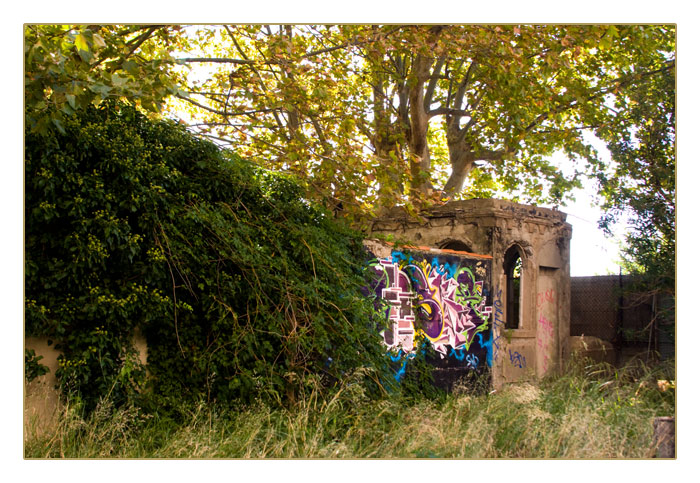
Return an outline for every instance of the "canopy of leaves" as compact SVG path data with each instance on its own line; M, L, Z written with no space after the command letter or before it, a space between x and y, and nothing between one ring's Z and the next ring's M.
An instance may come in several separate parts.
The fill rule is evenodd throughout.
M306 182L311 195L333 206L341 205L350 214L368 214L381 207L472 196L486 196L506 192L525 201L559 203L577 182L578 171L568 178L548 162L547 156L560 149L595 166L596 154L582 137L583 130L599 128L611 120L607 112L623 87L636 85L675 64L675 30L672 26L632 25L411 26L407 25L278 26L240 25L236 26L200 26L189 29L181 61L192 66L192 76L182 71L180 82L189 86L189 113L203 134L241 147L246 156L267 167L293 172Z
M52 124L59 129L63 129L62 117L88 105L97 105L105 99L121 99L136 103L149 111L158 111L168 96L179 92L169 72L174 63L170 53L173 42L171 35L178 31L180 27L146 26L112 26L26 25L25 30L24 50L25 72L25 104L27 124L35 131L44 131Z
M340 226L322 210L302 198L303 190L290 178L272 174L185 132L184 128L167 121L149 121L133 107L107 102L97 108L88 106L63 119L63 129L51 124L41 133L26 127L25 264L26 334L49 336L62 352L58 374L65 390L79 394L87 402L94 403L99 396L128 397L144 375L131 348L131 338L137 328L148 338L148 365L153 394L183 400L237 401L260 397L286 402L299 394L314 377L329 385L359 368L365 368L367 386L377 392L385 360L371 301L362 296L364 251L360 236Z
M605 130L610 122L635 121L623 113L611 121L610 106L628 106L624 92L675 66L675 27L662 25L433 25L346 25L100 26L41 26L25 28L25 91L28 124L37 131L52 123L62 130L61 114L110 98L122 98L153 112L170 98L169 108L206 136L235 146L245 157L265 168L293 173L304 185L307 196L337 210L343 209L347 217L363 219L388 206L403 205L410 209L445 199L496 195L529 202L559 204L579 182L580 164L567 176L549 163L548 156L558 150L595 167L599 159L583 137L584 130Z

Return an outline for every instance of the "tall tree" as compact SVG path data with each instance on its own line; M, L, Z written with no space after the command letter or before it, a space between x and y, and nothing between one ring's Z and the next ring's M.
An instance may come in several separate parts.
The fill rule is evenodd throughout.
M609 166L601 166L598 177L605 214L600 223L608 232L624 213L629 219L630 230L626 236L626 246L622 254L628 271L643 275L645 288L650 292L675 295L676 215L675 86L675 70L661 69L658 75L648 78L645 82L622 88L615 107L611 112L611 120L598 130L598 135L606 141L614 163Z
M249 155L271 168L292 170L307 180L313 190L357 209L400 202L460 198L468 178L490 173L496 189L519 190L530 201L559 201L577 180L565 177L546 161L546 156L558 150L595 162L594 151L583 141L582 130L599 128L609 120L608 109L622 87L636 85L674 66L674 28L662 26L358 26L229 26L200 28L189 45L203 55L183 58L184 62L222 65L209 79L192 85L191 111L206 134L245 146Z
M167 27L151 26L27 27L25 87L31 125L61 120L43 118L42 104L55 103L69 112L83 104L114 96L135 99L147 108L154 108L171 94L179 101L168 105L173 112L186 112L201 134L235 146L238 152L267 168L292 172L306 184L310 195L352 215L366 215L389 205L404 204L410 208L421 204L504 191L532 202L559 202L577 182L576 174L567 178L546 159L558 149L598 167L595 153L581 134L587 129L602 130L611 122L633 122L632 117L611 118L610 113L621 93L675 68L675 31L672 26L634 25L537 26L303 25L227 25L219 26Z

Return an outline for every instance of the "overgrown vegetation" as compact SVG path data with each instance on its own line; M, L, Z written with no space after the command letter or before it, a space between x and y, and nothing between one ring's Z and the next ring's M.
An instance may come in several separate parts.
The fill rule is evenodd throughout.
M653 368L634 363L620 370L577 360L563 377L546 380L535 386L528 383L512 385L497 393L474 395L456 393L439 400L388 398L370 400L361 384L350 378L334 395L326 397L318 386L306 394L293 409L275 408L260 402L231 411L221 411L204 404L180 405L181 421L145 413L132 405L115 410L109 403L101 404L88 419L82 419L70 404L59 411L50 430L39 433L30 421L26 431L25 456L31 458L75 457L82 458L483 458L648 458L654 455L652 422L654 417L674 414L675 392L673 363Z
M675 340L676 244L676 153L675 136L676 118L675 113L676 79L675 70L661 70L656 76L640 84L625 86L616 102L615 121L596 131L598 136L606 141L614 163L598 173L599 193L605 214L599 224L608 234L619 220L628 217L628 227L621 253L623 270L635 275L635 283L628 288L625 295L635 304L652 303L654 311L653 320L644 332L663 330L669 340Z
M240 58L218 60L243 66L183 91L176 86L170 50L190 51L211 44L211 28L190 42L177 26L44 26L25 28L25 334L47 336L60 350L58 377L65 397L52 432L43 433L29 420L24 455L34 457L648 457L652 416L672 413L675 394L656 383L673 377L640 367L623 371L578 366L566 378L513 387L494 395L460 394L411 399L406 393L435 396L417 357L398 392L380 340L373 302L362 295L364 254L360 237L307 199L316 199L346 216L365 216L382 206L492 193L496 187L526 193L530 199L560 201L576 179L566 179L542 157L558 149L595 161L580 135L581 125L624 130L598 134L610 142L625 181L651 178L650 191L602 182L604 196L622 194L609 205L642 210L674 188L674 166L661 163L676 138L660 121L674 121L675 30L672 26L500 27L347 26L316 31L280 25L278 33L260 31L260 26L223 27L231 41L225 50ZM212 96L189 103L206 111L202 133L245 147L257 166L192 136L170 121L148 121L133 105L156 113L169 96ZM675 252L675 225L659 225L657 215L674 220L675 204L660 202L631 249L664 263L662 276ZM46 373L39 355L25 352L25 374L28 382ZM139 331L146 336L149 352L148 379L131 341ZM441 134L428 132L428 118L445 116ZM666 237L661 251L647 235L658 230ZM619 103L619 118L607 115L611 96ZM259 166L294 172L304 184ZM467 175L474 185L462 191ZM193 57L180 62L211 62Z
M26 334L48 336L61 352L57 374L64 393L79 397L89 410L106 394L116 406L129 401L166 407L173 401L200 401L236 404L261 398L273 404L292 402L316 383L327 387L358 372L368 394L380 394L392 381L380 340L373 305L360 291L366 284L362 268L365 254L360 237L302 198L302 188L290 178L254 167L234 154L198 139L170 121L151 121L128 105L107 103L98 108L90 107L64 119L61 129L50 127L43 133L26 131L26 279ZM149 384L131 343L137 329L147 337Z

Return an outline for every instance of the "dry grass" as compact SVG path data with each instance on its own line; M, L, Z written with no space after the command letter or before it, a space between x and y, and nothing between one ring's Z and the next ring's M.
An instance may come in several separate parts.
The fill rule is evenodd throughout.
M439 400L409 400L394 398L371 401L349 386L325 399L317 392L299 403L294 410L274 409L265 405L222 413L203 405L186 410L185 423L178 424L157 415L146 415L134 407L116 410L104 403L85 421L69 405L55 415L54 432L33 431L28 421L25 456L31 458L73 457L78 458L562 458L571 459L646 458L652 456L652 421L655 416L672 415L675 407L675 389L656 381L674 379L669 367L652 370L638 367L617 371L609 367L578 365L563 377L543 382L538 386L528 383L509 386L491 395L455 394Z

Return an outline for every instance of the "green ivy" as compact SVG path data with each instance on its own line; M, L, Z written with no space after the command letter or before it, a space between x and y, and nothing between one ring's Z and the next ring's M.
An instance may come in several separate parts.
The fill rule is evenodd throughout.
M49 368L39 361L44 357L40 355L37 356L33 349L25 349L25 380L29 382L50 372Z
M50 336L61 352L57 376L64 391L78 395L89 407L107 395L117 402L136 397L157 401L202 399L234 404L262 397L281 403L293 401L305 390L309 378L320 376L328 388L358 368L364 368L367 389L379 394L387 383L386 362L377 329L378 320L371 303L362 296L364 251L361 236L336 222L327 213L303 199L303 191L292 178L259 169L235 155L188 133L184 128L170 121L151 121L130 106L106 102L98 108L89 107L66 119L62 129L25 133L25 302L27 335ZM138 328L148 342L148 378L136 355L131 339Z

